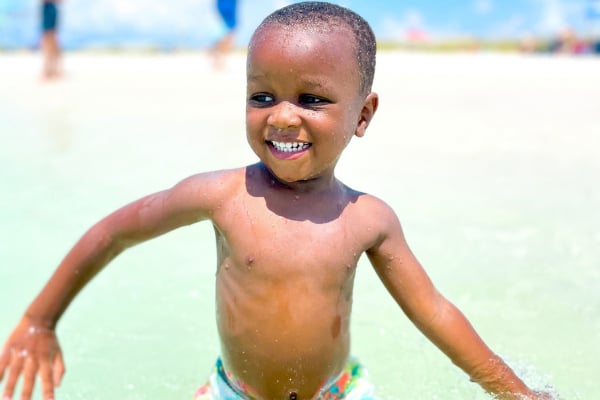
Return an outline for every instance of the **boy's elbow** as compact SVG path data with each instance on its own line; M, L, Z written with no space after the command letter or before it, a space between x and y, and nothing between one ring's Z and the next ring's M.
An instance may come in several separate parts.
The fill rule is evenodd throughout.
M445 329L446 324L449 317L451 318L455 310L452 304L447 301L437 290L433 289L434 292L428 306L421 310L420 309L419 319L417 320L415 315L408 314L409 318L419 325L420 329L426 332L436 332L440 329Z

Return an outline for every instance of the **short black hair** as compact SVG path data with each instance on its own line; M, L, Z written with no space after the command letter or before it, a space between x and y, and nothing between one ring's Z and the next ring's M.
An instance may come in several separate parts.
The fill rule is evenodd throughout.
M265 27L271 25L279 25L291 28L306 27L326 32L334 27L338 28L341 26L349 28L354 37L355 46L355 53L359 71L360 83L359 91L366 96L371 90L374 78L376 59L376 38L370 26L366 20L355 12L341 6L326 2L311 1L295 3L277 10L265 18L257 28L255 34Z

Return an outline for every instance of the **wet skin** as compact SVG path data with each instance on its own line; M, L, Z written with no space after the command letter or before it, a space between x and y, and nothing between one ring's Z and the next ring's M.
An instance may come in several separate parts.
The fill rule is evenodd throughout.
M360 96L357 66L346 30L323 35L271 26L265 28L254 37L248 58L248 80L246 117L248 142L263 163L248 168L245 174L245 189L231 199L239 204L223 205L223 210L238 210L233 217L229 211L227 219L235 222L235 226L228 226L214 213L218 250L217 294L218 324L225 367L260 393L263 398L312 398L326 381L340 373L347 360L350 342L349 325L355 269L359 256L377 241L376 229L370 232L364 229L371 221L360 213L361 194L349 189L334 178L334 169L341 153L353 135L362 136L376 108L376 95Z
M226 368L260 393L263 399L283 399L293 392L301 399L310 399L327 379L340 373L347 359L350 341L349 327L354 276L358 257L377 241L376 229L364 229L373 224L368 215L363 215L361 210L368 198L340 184L321 192L300 194L282 185L260 164L248 168L243 179L248 190L240 190L223 204L223 213L218 211L212 216L217 234L218 266L216 288L218 329L221 337L223 359Z

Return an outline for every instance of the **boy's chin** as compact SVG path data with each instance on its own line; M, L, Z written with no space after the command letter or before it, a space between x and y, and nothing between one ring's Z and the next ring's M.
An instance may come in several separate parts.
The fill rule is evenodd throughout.
M274 168L267 166L272 175L275 180L284 185L289 185L301 183L306 182L312 180L312 177L308 174L304 174L299 171L295 169L291 171L286 169Z
M279 174L274 172L273 174L277 181L278 181L283 184L294 184L304 182L310 180L310 177L305 176L301 176L296 174L291 175L287 174Z
M327 177L331 174L333 176L333 172L330 173L327 168L315 168L315 166L305 162L293 162L295 161L280 162L282 161L274 162L267 157L265 159L261 159L262 164L266 167L273 179L283 185L290 186L294 186L312 183L316 183L324 178L328 181Z

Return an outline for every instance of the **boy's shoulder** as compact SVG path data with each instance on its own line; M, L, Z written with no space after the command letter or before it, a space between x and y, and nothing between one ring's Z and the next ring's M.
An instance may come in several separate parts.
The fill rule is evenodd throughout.
M389 204L380 198L376 196L369 194L364 194L361 198L363 208L369 211L373 217L378 218L387 218L396 213Z
M241 180L243 180L246 173L247 166L237 168L214 170L210 171L200 172L185 178L182 182L186 182L194 183L201 182L204 184L210 183L226 185L234 184Z
M212 196L221 197L230 195L244 186L245 182L246 167L217 170L197 173L187 177L178 182L170 191L188 195L195 194L201 194L204 196Z
M344 185L349 196L355 200L351 201L353 209L359 214L363 215L367 218L371 219L375 219L383 221L389 220L391 218L396 218L395 212L389 204L377 196L369 193L358 191L349 187Z

